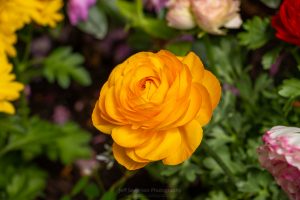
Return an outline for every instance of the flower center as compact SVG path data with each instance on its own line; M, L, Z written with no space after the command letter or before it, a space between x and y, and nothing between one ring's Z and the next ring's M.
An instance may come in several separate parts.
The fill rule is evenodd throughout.
M140 84L140 88L142 92L141 94L141 98L142 97L146 100L150 100L151 97L155 92L158 86L158 84L154 77L147 77L141 80L139 86Z

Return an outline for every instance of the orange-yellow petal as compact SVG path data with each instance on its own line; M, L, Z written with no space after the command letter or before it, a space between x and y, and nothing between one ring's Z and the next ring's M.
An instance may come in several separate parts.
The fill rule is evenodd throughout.
M181 126L187 123L196 117L196 116L200 109L202 104L201 91L201 87L197 86L200 84L193 84L191 90L190 95L189 106L188 108L182 116L176 123L177 126Z
M175 148L175 147L171 150L172 152L169 156L164 159L163 158L163 163L167 165L176 165L181 163L190 157L200 144L202 139L203 133L202 127L201 127L200 123L195 120L194 120L179 128L181 135L181 143L179 147Z
M126 148L126 153L128 157L137 162L145 163L150 161L146 159L144 159L138 156L135 152L134 148Z
M148 132L142 131L144 130L135 129L135 130L128 126L121 126L114 128L112 131L112 137L115 143L116 142L120 146L129 148L138 146L144 143L151 138L152 134Z
M116 126L108 122L101 117L101 112L99 108L98 101L97 101L92 114L92 121L94 126L99 130L104 133L109 134L113 131L111 130Z
M220 100L221 94L221 88L220 84L218 80L210 71L206 70L205 70L202 84L205 86L209 94L211 101L213 110L216 107Z
M201 90L201 95L202 99L201 106L197 115L196 120L203 126L207 124L210 120L212 116L212 111L213 111L210 98L207 89L203 86L199 84L197 84L200 92Z
M186 56L182 58L182 63L186 64L189 68L191 72L192 76L192 78L193 82L197 82L201 83L203 78L204 71L204 67L203 64L199 58L195 53L191 52L189 52ZM179 58L180 60L180 57Z
M138 147L135 148L135 152L139 157L153 161L160 160L165 158L171 154L173 153L173 148L177 149L181 142L181 136L178 128L169 130L156 132L154 136L148 141L142 145Z
M122 165L129 170L135 170L143 167L147 165L149 163L145 163L137 162L128 157L126 153L126 149L120 146L115 143L114 143L112 148L114 156L117 162Z

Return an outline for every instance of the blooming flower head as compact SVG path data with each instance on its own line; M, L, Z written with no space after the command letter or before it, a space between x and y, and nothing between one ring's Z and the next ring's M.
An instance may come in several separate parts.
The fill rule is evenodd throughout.
M183 29L184 30L194 28L196 25L193 15L191 11L191 5L190 0L172 0L174 1L169 1L168 4L167 3L169 9L166 17L169 26L172 27L179 29Z
M167 19L169 26L179 29L189 29L194 28L196 24L203 30L209 33L214 34L224 34L224 30L221 30L222 27L231 28L238 28L241 26L242 22L239 12L240 0L169 0L167 4L169 8L167 15Z
M20 29L32 21L36 22L37 24L45 26L50 25L48 26L54 27L64 16L58 12L62 8L63 4L62 0L10 0L8 1L1 1L0 6L0 52L5 52L9 56L16 56L16 52L13 46L17 40L16 31Z
M41 5L41 6L37 8L38 14L39 15L33 16L32 15L33 20L38 24L42 26L49 26L52 28L54 28L57 24L59 22L63 19L63 14L59 12L63 6L63 1L61 0L38 0L38 1Z
M96 2L96 0L69 0L67 10L68 10L68 14L71 24L74 25L78 24L81 21L85 21L89 18L88 17L89 8L95 4Z
M262 166L268 170L275 178L277 182L283 189L287 193L291 200L300 200L300 141L300 128L280 126L276 126L269 130L263 137L264 145L258 148L259 160Z
M276 37L286 42L294 44L300 46L300 16L299 12L300 6L300 1L294 0L284 0L280 7L280 9L278 13L272 19L272 25L276 30Z
M22 84L15 81L15 75L11 73L12 69L12 67L7 61L5 55L1 55L3 56L0 56L0 112L4 112L10 114L14 114L15 110L11 102L9 102L18 99L20 95L19 92L24 89Z
M167 165L175 165L181 163L190 157L199 145L202 138L202 127L210 121L214 109L217 105L219 101L221 93L220 83L212 73L206 70L198 56L192 52L184 57L177 57L173 54L163 49L157 53L141 52L132 56L114 68L107 81L102 87L99 98L95 106L92 116L92 120L95 127L104 133L111 134L114 141L113 148L113 153L116 160L122 165L131 170L142 168L150 162L161 160Z
M221 27L232 28L232 29L241 27L242 21L238 12L239 12L240 0L191 0L192 5L192 9L197 23L200 28L207 32L214 34L222 34L225 32L219 28Z

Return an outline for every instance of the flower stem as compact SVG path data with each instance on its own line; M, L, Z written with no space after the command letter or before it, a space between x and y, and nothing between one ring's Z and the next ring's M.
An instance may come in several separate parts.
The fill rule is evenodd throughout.
M205 35L201 38L203 38L203 42L205 47L207 59L209 63L208 63L210 68L214 68L215 66L213 51L211 46L211 42L208 34Z
M235 177L234 175L229 168L225 163L213 149L209 147L209 145L204 141L202 141L201 145L205 150L207 153L208 154L215 160L222 169L224 172L228 177L230 181L234 186L235 184Z

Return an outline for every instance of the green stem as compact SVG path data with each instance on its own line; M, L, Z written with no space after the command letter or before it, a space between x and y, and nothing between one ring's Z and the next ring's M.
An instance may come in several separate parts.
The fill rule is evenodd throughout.
M134 175L135 175L136 172L126 171L124 175L110 187L110 190L116 190L117 188L121 188L129 178L130 178Z
M25 50L23 56L22 62L25 63L27 63L28 60L30 55L30 50L31 46L32 36L33 27L31 26L29 26L28 34L27 34L25 39L24 42L26 43Z
M211 46L211 42L208 34L207 34L201 38L203 38L203 40L206 51L207 58L209 63L208 63L212 69L213 66L214 68L215 66L214 57L213 52Z
M105 188L103 182L102 182L100 174L98 169L94 170L94 176L97 183L101 190L101 192L105 193L103 192L105 192Z
M202 141L201 145L205 150L218 164L222 169L234 186L235 184L235 177L234 175L229 168L225 163L213 149L209 147L209 145L204 141Z
M299 63L300 65L300 55L297 54L298 48L297 46L296 48L294 48L290 51L293 56L295 59L298 65Z

